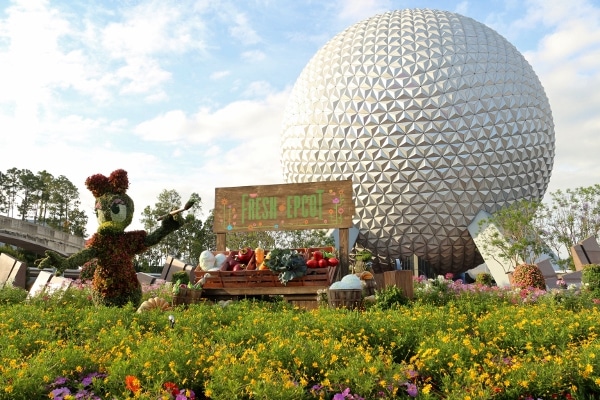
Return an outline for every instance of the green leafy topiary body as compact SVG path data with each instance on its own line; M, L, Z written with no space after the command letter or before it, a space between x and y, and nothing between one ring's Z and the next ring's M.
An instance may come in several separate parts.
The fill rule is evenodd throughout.
M543 290L546 290L546 284L545 279L541 271L537 265L533 264L520 264L515 267L513 274L513 284L518 287L524 288L531 287Z
M95 258L96 264L94 269L92 287L94 301L98 304L110 306L123 306L130 302L135 307L139 306L142 297L141 286L137 278L133 263L133 256L145 252L149 247L158 243L166 236L184 224L170 215L163 219L160 227L149 235L146 231L123 231L131 223L134 212L134 204L132 199L125 193L129 185L126 171L120 169L113 172L109 177L99 174L93 175L86 180L86 185L96 199L95 212L100 225L97 231L86 244L86 248L66 259L53 251L46 251L44 258L36 261L40 269L56 267L58 274L69 268L76 268Z

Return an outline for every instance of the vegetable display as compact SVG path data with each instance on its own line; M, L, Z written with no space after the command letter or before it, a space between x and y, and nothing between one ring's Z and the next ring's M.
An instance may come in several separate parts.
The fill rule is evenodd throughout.
M272 271L279 274L279 280L284 285L292 279L306 275L307 271L307 265L304 256L295 250L287 249L274 249L268 253L265 259L266 266Z

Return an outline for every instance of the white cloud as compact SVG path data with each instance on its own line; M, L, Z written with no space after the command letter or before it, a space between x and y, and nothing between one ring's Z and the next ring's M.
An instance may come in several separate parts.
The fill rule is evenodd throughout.
M237 12L233 13L233 11L230 16L232 19L234 24L229 28L230 33L232 37L247 45L250 45L258 43L261 41L260 37L256 31L251 27L247 17L245 14Z
M600 107L600 95L596 89L600 84L600 8L591 6L588 1L572 1L567 4L554 1L534 1L529 3L528 14L521 20L515 21L516 26L524 27L534 22L542 23L551 29L539 42L535 50L524 53L538 75L550 101L555 123L556 141L555 167L548 191L592 185L600 181L600 171L597 167L597 156L600 152L600 137L598 133L600 122L597 112Z
M245 97L253 97L251 98L260 97L267 97L271 93L273 93L273 89L269 82L265 81L256 81L249 84L247 89L242 92Z
M217 71L211 74L210 77L211 80L217 80L221 79L230 75L232 73L228 70L224 70L220 71Z
M117 70L116 75L123 83L120 90L120 94L140 94L149 93L156 95L153 90L157 90L161 93L161 85L171 79L171 73L161 68L159 64L156 60L144 56L140 57L130 57L125 65Z
M206 46L203 39L204 23L195 14L186 12L186 3L179 4L160 1L152 1L142 3L130 9L124 9L123 16L123 21L109 23L102 31L102 44L112 57L127 59L131 57L147 56L172 53L182 53L192 49L203 50Z
M348 23L354 23L371 17L374 15L383 13L394 9L393 4L388 0L338 0L336 6L339 11L337 15L339 19Z
M186 129L189 124L184 112L180 110L172 110L158 116L150 120L142 122L135 127L134 133L139 136L144 140L151 141L175 141L182 138Z
M151 141L189 142L206 144L215 141L239 141L255 138L258 133L263 137L279 137L280 129L280 123L287 98L289 94L287 91L266 96L264 100L252 101L247 100L235 101L219 109L202 108L196 113L188 117L182 110L172 110L150 120L142 122L133 131L144 140Z
M246 51L241 54L241 56L242 60L246 61L253 62L261 61L265 59L265 54L261 51L257 50L254 50L250 51Z

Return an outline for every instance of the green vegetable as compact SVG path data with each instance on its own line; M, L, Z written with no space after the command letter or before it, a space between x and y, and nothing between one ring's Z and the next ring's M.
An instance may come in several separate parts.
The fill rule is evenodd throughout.
M265 259L265 263L270 270L280 275L278 277L281 283L285 285L289 281L296 277L301 277L307 274L307 266L304 257L295 250L287 249L274 249L269 252L269 257Z

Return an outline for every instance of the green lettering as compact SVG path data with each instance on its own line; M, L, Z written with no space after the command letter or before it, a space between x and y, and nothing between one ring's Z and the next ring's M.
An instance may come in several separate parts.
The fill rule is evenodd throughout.
M294 217L298 217L298 211L302 206L302 201L301 196L294 196Z
M318 189L320 190L316 190L317 196L318 218L321 219L322 219L322 213L323 209L322 200L322 193L325 191L322 189Z
M287 215L286 213L287 218L291 218L293 217L292 212L292 204L293 196L288 196L287 199L286 206L287 204L286 211Z

